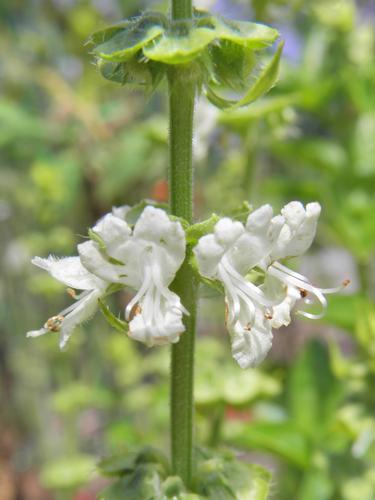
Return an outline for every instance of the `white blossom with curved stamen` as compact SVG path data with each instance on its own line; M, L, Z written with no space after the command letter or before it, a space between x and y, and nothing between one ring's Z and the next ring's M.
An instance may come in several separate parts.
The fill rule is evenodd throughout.
M349 283L345 282L339 287L325 289L316 287L304 276L292 270L280 263L277 259L296 257L306 252L311 245L315 236L318 221L321 210L319 203L315 202L307 204L305 209L300 202L294 201L284 206L281 212L285 222L280 230L278 238L275 240L269 255L265 260L262 267L266 270L267 274L280 282L286 291L285 298L273 311L274 320L275 324L279 322L286 327L290 322L290 311L299 299L304 299L304 303L318 302L321 306L321 312L314 314L300 310L296 312L310 319L319 319L324 316L327 306L326 294L336 293Z
M90 273L81 263L79 257L70 257L58 259L51 256L46 259L35 257L32 261L33 264L47 271L56 279L60 281L69 287L83 291L80 295L76 297L77 301L62 311L56 316L50 318L41 329L27 332L27 337L36 337L51 332L59 332L60 336L59 344L61 349L64 348L72 333L76 327L91 318L96 312L98 305L98 299L105 294L108 283Z
M181 334L185 329L182 319L183 313L189 314L181 303L179 297L168 288L185 257L185 234L180 223L176 221L171 221L163 210L148 205L143 211L132 230L126 222L116 215L108 214L97 223L93 230L104 244L105 248L101 248L99 242L89 241L77 246L82 263L90 272L103 279L129 287L138 291L126 308L125 317L129 324L129 336L150 346L177 342Z
M232 339L232 351L234 357L241 367L245 368L255 366L263 360L272 345L271 314L272 307L276 304L260 288L246 279L247 273L261 262L269 253L273 244L279 233L284 222L281 216L273 217L272 207L265 205L250 214L245 227L242 223L226 218L221 219L214 228L214 233L201 237L194 251L200 272L205 277L221 281L224 286L227 309L227 327Z

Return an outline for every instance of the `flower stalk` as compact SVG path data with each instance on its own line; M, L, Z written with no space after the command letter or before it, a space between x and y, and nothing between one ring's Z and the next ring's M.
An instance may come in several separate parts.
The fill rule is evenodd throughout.
M171 361L171 391L170 395L171 441L171 449L173 473L180 476L189 488L191 482L193 461L193 425L194 415L193 390L196 305L196 285L192 271L189 265L192 250L188 247L186 253L186 259L177 274L172 287L173 291L178 294L183 305L190 313L184 320L186 330L178 343L172 346ZM169 140L170 156L169 178L170 200L171 213L176 216L182 217L191 224L193 217L193 178L192 155L193 120L196 83L190 65L179 64L170 67L168 72L170 132ZM192 4L190 0L172 0L172 20L192 18Z

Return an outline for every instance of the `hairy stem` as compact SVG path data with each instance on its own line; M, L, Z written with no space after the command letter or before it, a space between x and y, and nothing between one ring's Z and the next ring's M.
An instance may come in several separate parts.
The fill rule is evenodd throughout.
M184 317L185 330L178 343L172 346L171 371L171 445L173 473L180 476L188 487L191 483L193 459L193 418L194 408L193 397L194 351L196 307L196 285L189 261L191 254L191 248L187 248L187 253L185 261L177 274L172 288L180 297L183 304L191 315ZM169 87L170 139L170 165L169 174L170 202L172 214L182 217L191 223L193 218L193 183L192 150L193 117L195 93L195 84L190 65L179 65L171 68L168 75ZM177 12L186 12L182 8L178 10L176 5Z
M172 19L190 19L192 16L193 11L192 2L191 0L172 0Z

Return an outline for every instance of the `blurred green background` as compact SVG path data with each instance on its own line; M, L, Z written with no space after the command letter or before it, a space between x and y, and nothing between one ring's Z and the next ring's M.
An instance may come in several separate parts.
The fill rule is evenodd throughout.
M375 4L370 1L330 0L220 0L195 3L236 19L253 19L278 27L286 43L279 86L251 107L229 113L218 112L201 98L197 106L195 148L197 217L227 212L246 199L255 206L268 202L278 209L289 200L319 201L324 209L315 245L296 266L320 286L334 286L347 277L353 282L344 294L330 297L327 317L317 322L297 320L288 328L277 331L271 355L259 369L242 372L231 358L229 342L223 323L222 297L201 298L196 381L197 435L201 444L231 446L244 459L263 465L273 472L271 497L278 500L375 499L375 310L374 306L375 192ZM168 449L168 348L146 349L111 329L99 315L75 333L66 352L60 353L54 335L26 341L25 331L36 329L70 302L62 287L30 264L32 255L73 255L87 228L113 205L132 204L143 198L166 199L167 129L165 87L147 99L141 92L123 89L100 78L84 41L94 30L146 8L167 10L167 3L130 0L3 0L0 5L0 392L0 500L91 500L105 483L95 472L95 462L103 455L149 443ZM121 309L130 297L124 295L113 307Z

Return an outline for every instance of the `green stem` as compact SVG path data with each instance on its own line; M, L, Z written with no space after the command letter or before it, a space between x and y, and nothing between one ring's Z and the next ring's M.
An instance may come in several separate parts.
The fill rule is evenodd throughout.
M172 19L176 20L179 19L188 19L192 18L193 11L192 2L191 0L172 0Z
M224 421L225 413L225 404L219 404L213 411L211 417L211 423L210 421L211 426L208 444L211 448L217 447L220 442L222 427Z
M191 483L193 458L193 414L194 410L193 397L194 353L196 306L196 285L192 271L189 265L192 250L188 247L185 261L177 274L172 288L180 297L183 304L191 315L183 317L186 330L182 335L178 343L172 346L171 375L171 445L173 473L180 476L185 483L189 487ZM190 66L186 65L180 65L170 68L168 76L169 86L170 140L170 165L169 174L170 204L172 214L182 217L191 223L193 218L193 183L192 150L193 117L195 93L195 83Z

